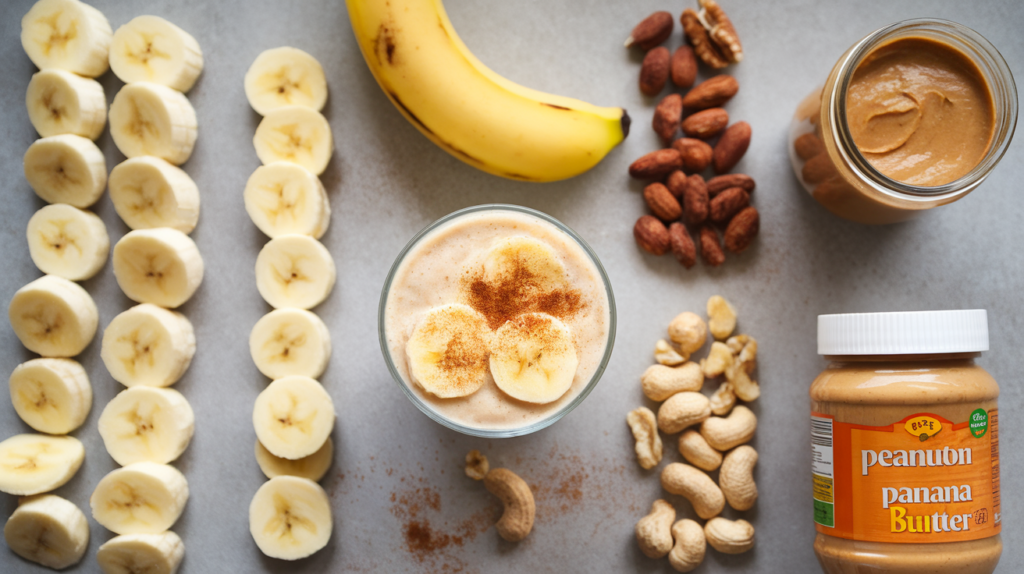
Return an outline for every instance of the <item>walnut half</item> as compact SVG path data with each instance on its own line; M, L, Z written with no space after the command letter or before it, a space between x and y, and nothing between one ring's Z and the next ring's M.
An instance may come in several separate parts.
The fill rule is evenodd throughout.
M689 41L693 45L695 54L707 65L716 69L721 69L732 63L739 63L743 57L742 45L734 27L725 12L715 0L698 0L700 10L685 9L680 19L684 31Z

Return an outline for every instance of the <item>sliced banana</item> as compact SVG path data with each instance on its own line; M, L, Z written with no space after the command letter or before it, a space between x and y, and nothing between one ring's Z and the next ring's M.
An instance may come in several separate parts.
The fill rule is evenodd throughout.
M148 303L135 306L117 315L106 327L102 340L101 357L111 376L126 387L142 386L159 387L169 386L178 381L190 365L196 349L196 342L192 325L184 315Z
M304 234L319 239L326 231L329 225L331 210L326 192L318 177L302 166L288 162L277 162L257 168L250 177L245 187L244 196L245 207L254 224L263 232L272 238L287 234Z
M178 535L169 530L158 534L122 534L103 543L96 552L96 561L104 574L175 574L185 555L185 546Z
M15 333L26 348L44 357L71 357L80 354L94 337L98 323L98 311L93 299L82 287L72 281L51 275L46 275L24 286L15 293L9 305L9 320Z
M269 451L257 440L255 444L255 458L262 472L270 479L280 476L295 476L315 481L319 481L331 466L333 455L333 441L328 437L323 446L311 455L295 460L291 460L275 456Z
M172 466L149 462L138 462L110 472L98 483L90 499L93 518L104 527L118 534L155 534L169 529L176 521L184 509L189 496L188 484L183 474Z
M57 435L69 433L83 424L91 408L93 393L86 370L75 360L58 358L32 359L17 366L10 376L9 386L12 403L20 418L31 427L40 432Z
M95 140L100 136L106 123L106 101L103 88L97 81L61 70L53 69L45 69L33 75L28 87L26 98L26 104L30 121L41 137L65 134L72 134Z
M324 301L333 288L336 278L335 264L328 250L318 241L309 236L292 234L277 237L269 241L261 250L256 260L255 271L257 289L266 302L275 308L291 307L309 310Z
M203 55L196 39L177 26L158 16L144 15L135 18L120 27L114 32L110 49L110 67L117 77L126 83L143 81L157 83L182 92L189 92L203 69Z
M261 318L252 329L249 340L250 353L254 362L261 373L273 380L290 375L301 375L316 379L324 372L331 355L331 340L329 331L323 321L316 315L306 310L291 308L285 308L272 311Z
M33 495L51 491L67 483L75 474L83 462L85 453L83 445L78 439L68 436L55 436L36 434L19 434L0 442L0 492L17 495Z
M291 105L274 109L266 113L263 119L258 126L253 140L257 155L264 165L279 161L287 161L298 164L319 176L326 168L333 152L333 139L331 129L325 117L316 110L307 107Z
M42 272L74 281L92 278L105 264L109 250L109 238L103 221L93 213L65 204L50 204L38 210L29 221L26 234L31 259Z
M508 321L496 331L493 349L490 359L490 369L497 387L510 396L521 401L542 404L551 402L562 396L571 386L579 363L571 330L559 319L543 313L527 313Z
M194 108L183 94L171 88L151 82L136 82L126 85L117 93L110 107L109 113L110 133L118 149L129 158L148 155L159 157L175 165L183 164L191 155L197 135L197 122Z
M201 284L204 272L204 263L195 244L185 233L169 228L156 228L131 231L119 240L113 250L112 264L115 277L122 290L130 299L142 303L150 303L169 308L175 308L186 302Z
M181 169L160 158L151 156L141 156L128 159L114 167L110 174L108 184L110 198L118 215L132 229L149 229L161 227L169 227L187 234L194 229L198 221L200 209L200 194L194 181Z
M426 391L440 398L450 398L467 396L479 390L486 380L488 371L488 359L492 335L485 317L467 305L459 304L448 304L428 310L412 332L406 344L406 356L412 380Z
M335 409L331 397L316 380L302 376L288 376L274 381L257 397L253 413L253 423L258 440L275 456L291 460L301 459L313 454L321 448L333 429L335 418Z
M88 546L89 532L87 520L83 512L72 502L55 495L41 495L23 499L5 525L3 534L10 549L23 558L50 568L59 570L80 562Z
M21 43L32 62L40 69L54 68L68 71L89 77L101 76L108 68L108 57L112 34L110 24L99 10L76 0L39 0L22 19Z
M489 250L484 261L484 280L490 283L498 283L504 281L513 281L518 285L529 286L531 291L548 291L562 286L566 281L566 269L553 249L546 243L535 238L523 236L515 236L501 239Z
M127 465L140 462L168 463L177 459L187 447L194 433L194 413L188 402L182 394L172 389L139 386L126 389L113 398L103 410L98 423L99 432L110 455L119 465Z
M311 555L326 546L331 535L333 524L330 503L325 491L313 480L292 476L278 476L263 484L255 494L249 508L249 518L250 532L259 549L267 556L285 560L297 560Z
M328 91L323 69L320 63L310 54L293 47L280 47L263 51L255 60L245 75L244 84L246 96L251 106L257 113L264 115L277 108L292 105L307 107L318 111L322 109L327 99Z
M37 139L27 150L23 162L24 174L29 184L38 196L49 203L64 203L81 208L89 207L101 197L107 181L106 158L93 141L77 135L64 134Z
M102 571L106 574L175 574L184 556L184 545L179 536L170 530L156 534L127 534L114 537L99 547L96 557Z

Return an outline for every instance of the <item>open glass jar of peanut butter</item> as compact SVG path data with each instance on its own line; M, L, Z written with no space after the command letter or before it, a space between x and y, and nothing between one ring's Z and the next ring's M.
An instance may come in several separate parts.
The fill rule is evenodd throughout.
M829 574L875 571L893 574L992 574L1002 551L998 433L998 383L973 360L988 348L987 313L983 310L826 315L818 317L818 351L831 362L810 388L814 522L817 532L814 548L823 570Z
M906 220L928 209L955 201L978 187L1002 157L1012 138L1017 118L1017 94L1011 71L998 51L982 35L954 22L932 19L917 19L900 22L877 30L852 46L836 63L823 87L815 90L799 104L790 127L789 150L794 171L807 192L830 211L846 219L869 224L882 224Z

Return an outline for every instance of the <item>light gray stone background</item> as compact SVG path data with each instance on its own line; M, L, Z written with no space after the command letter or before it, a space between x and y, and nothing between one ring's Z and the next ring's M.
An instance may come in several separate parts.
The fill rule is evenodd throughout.
M722 293L740 312L740 328L761 341L758 464L759 501L745 517L757 527L757 546L747 554L729 557L710 550L700 572L815 572L808 439L808 387L825 363L816 353L815 320L820 313L976 308L989 310L991 349L979 362L1002 383L1003 574L1024 569L1022 398L1024 323L1021 318L1024 144L1019 137L985 184L969 197L908 223L876 228L849 223L830 215L800 189L789 167L785 139L793 108L825 75L848 46L876 28L902 19L929 16L951 19L980 31L1001 50L1018 80L1024 79L1024 14L1018 1L723 1L744 43L746 59L731 69L742 89L727 106L732 118L753 124L753 143L738 169L759 181L753 200L762 215L762 232L752 249L717 269L683 269L671 257L653 258L636 248L630 229L645 207L626 166L659 144L649 127L655 100L643 97L636 87L641 55L621 47L632 26L655 9L678 12L693 2L570 0L448 0L449 15L464 42L493 70L529 87L628 109L634 121L632 135L593 170L569 181L540 185L503 180L468 167L433 145L400 116L371 77L353 38L344 3L336 0L155 0L148 2L93 0L115 28L140 14L156 14L194 34L205 53L205 71L190 94L201 127L194 155L183 167L202 189L202 215L193 236L207 262L204 283L182 310L195 325L199 352L177 389L189 399L196 413L196 437L178 463L192 489L187 509L174 528L188 547L181 573L260 572L670 572L667 560L648 560L637 550L632 527L662 493L656 471L642 471L636 464L624 414L644 401L638 377L652 361L652 347L676 312L702 309L708 296ZM377 338L377 306L382 284L395 256L418 229L458 208L489 202L517 203L545 211L577 230L598 252L612 280L618 304L618 335L609 369L591 396L560 423L528 437L484 441L452 432L427 419L408 402L385 368ZM259 164L250 142L259 119L245 101L242 75L259 52L284 44L306 49L323 63L331 93L325 112L332 126L337 150L323 178L334 210L324 241L337 261L338 281L330 298L316 310L331 328L335 352L322 382L338 406L334 466L322 482L332 501L335 529L328 547L307 560L287 563L263 557L248 534L247 508L264 479L253 458L252 404L267 382L253 366L246 346L250 328L269 309L255 289L253 264L266 239L249 221L242 203L243 184ZM5 184L0 209L0 298L5 308L16 289L41 275L28 257L24 226L42 204L22 177L22 154L37 136L25 115L24 91L35 69L19 45L19 23L31 0L0 2L0 178ZM536 490L538 509L534 532L522 544L505 544L490 527L501 511L495 499L461 472L464 454L475 448L522 475ZM116 465L105 452L96 427L101 408L122 388L104 371L98 337L80 357L92 379L95 403L86 424L74 434L86 444L87 460L75 478L57 491L87 511L91 489ZM101 328L132 304L118 289L109 264L85 286L99 305ZM0 374L31 358L6 324L0 327ZM90 519L92 541L76 572L99 572L94 552L112 534ZM26 431L4 391L0 396L0 438ZM114 242L127 232L106 196L95 206ZM0 547L0 572L42 571ZM416 525L433 535L435 551L416 551L406 538ZM124 159L106 132L98 142L111 168ZM110 72L100 79L110 100L123 84ZM0 494L0 518L15 509L16 498ZM666 439L666 461L680 460L673 439ZM686 500L670 496L682 516L693 516ZM678 21L669 48L681 43Z

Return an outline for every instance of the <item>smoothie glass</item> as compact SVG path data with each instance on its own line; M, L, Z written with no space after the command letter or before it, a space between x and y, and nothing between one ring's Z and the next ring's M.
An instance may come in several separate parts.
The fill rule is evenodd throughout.
M463 434L488 438L512 437L532 433L552 425L579 405L592 391L600 379L611 356L616 327L616 310L610 281L596 254L588 244L570 228L547 214L522 206L499 204L486 204L459 210L439 219L416 234L398 255L388 275L382 290L378 318L379 339L386 364L394 379L408 399L428 417L442 425ZM407 258L426 240L432 240L438 230L445 231L471 217L485 217L489 214L523 216L533 219L575 247L597 274L607 305L607 324L606 335L598 363L589 377L578 391L576 384L560 399L552 403L551 411L517 425L499 428L479 427L456 421L442 412L445 399L437 400L429 397L408 378L407 368L399 368L399 361L405 367L406 356L392 350L388 335L388 305L392 290ZM451 272L457 275L457 269Z

